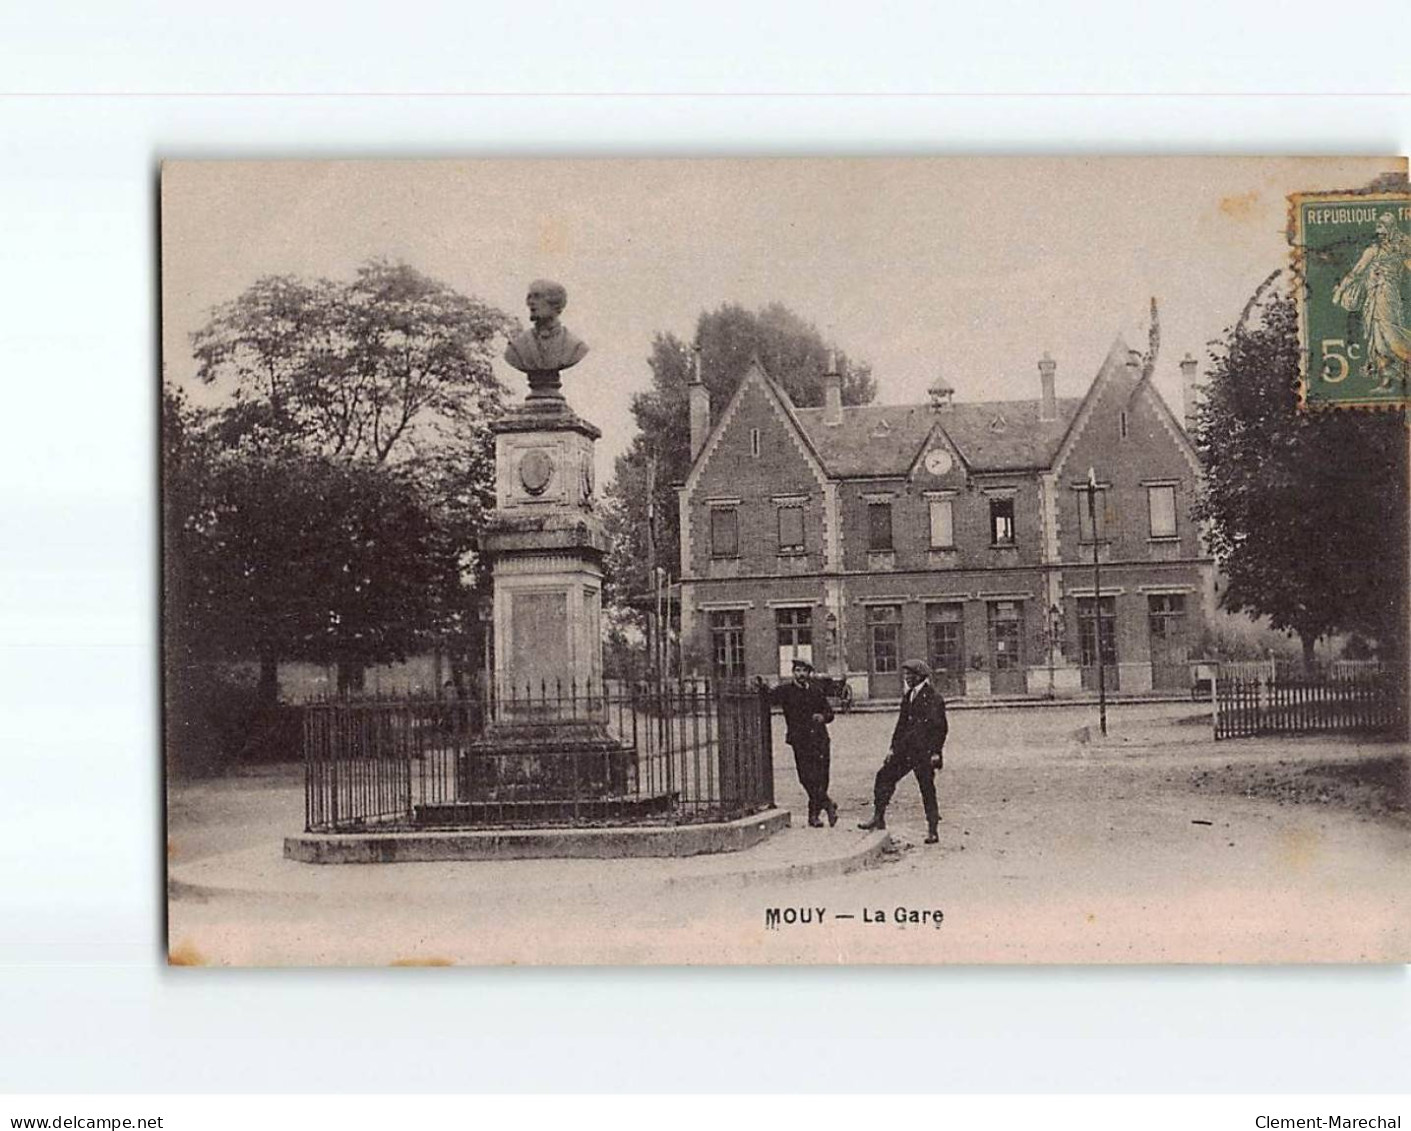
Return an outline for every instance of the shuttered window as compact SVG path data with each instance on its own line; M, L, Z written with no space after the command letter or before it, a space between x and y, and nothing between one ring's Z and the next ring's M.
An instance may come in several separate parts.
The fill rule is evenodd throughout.
M795 553L804 551L804 509L799 505L785 505L778 508L778 548L780 553Z
M1157 485L1148 487L1150 534L1151 538L1168 538L1177 536L1175 485Z
M738 557L738 527L737 512L734 508L712 507L710 512L711 551L712 557Z
M1097 541L1109 540L1114 518L1108 489L1098 487L1094 503L1097 525ZM1091 543L1095 540L1087 490L1075 492L1079 514L1079 534L1080 542Z
M946 499L931 499L930 504L930 546L934 549L953 548L954 542L952 499Z
M892 508L890 502L873 502L868 504L868 549L872 551L888 551L893 549L892 522Z

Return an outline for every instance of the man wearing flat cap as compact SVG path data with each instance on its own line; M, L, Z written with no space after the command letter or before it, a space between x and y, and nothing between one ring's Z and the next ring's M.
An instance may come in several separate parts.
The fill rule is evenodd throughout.
M806 660L796 657L792 663L792 680L770 690L770 700L781 707L786 723L786 741L793 749L798 777L808 797L808 826L822 827L822 815L826 815L830 826L836 825L838 808L828 794L830 774L830 739L827 726L835 717L822 689L813 679L813 666Z
M943 747L948 731L944 700L931 684L929 667L921 660L910 660L902 665L902 675L906 687L891 742L890 753L877 773L874 782L874 811L871 820L860 824L860 829L885 829L885 811L898 782L909 773L914 774L919 785L928 826L925 844L937 844L939 817L934 774L943 764Z

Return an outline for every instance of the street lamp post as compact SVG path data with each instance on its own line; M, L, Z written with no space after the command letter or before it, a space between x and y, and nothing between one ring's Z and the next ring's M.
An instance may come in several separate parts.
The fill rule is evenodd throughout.
M1061 638L1062 628L1061 620L1062 614L1057 604L1051 604L1048 613L1047 637L1048 689L1048 698L1054 698L1055 692L1055 654L1058 649Z
M1107 735L1104 652L1103 647L1103 622L1101 614L1101 587L1100 558L1096 509L1097 481L1094 468L1090 467L1088 477L1087 492L1093 550L1094 586L1094 611L1100 716L1100 729L1103 736Z

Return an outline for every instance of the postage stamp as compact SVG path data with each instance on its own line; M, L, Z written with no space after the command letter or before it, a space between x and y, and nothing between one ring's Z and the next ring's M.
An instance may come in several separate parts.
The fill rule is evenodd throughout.
M1304 408L1405 406L1411 374L1411 195L1404 193L1310 193L1291 196L1295 275L1300 334L1300 403Z

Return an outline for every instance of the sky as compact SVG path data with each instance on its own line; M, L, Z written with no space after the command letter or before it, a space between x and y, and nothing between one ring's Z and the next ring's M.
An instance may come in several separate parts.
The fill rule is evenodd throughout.
M267 273L350 279L359 263L373 257L393 258L524 319L527 282L549 276L569 289L564 323L591 346L588 358L564 375L565 392L574 409L604 430L598 449L600 478L631 440L630 396L651 384L646 361L654 333L669 331L689 341L699 312L730 302L756 308L776 300L795 310L850 356L872 364L881 403L919 402L938 375L955 387L957 402L1038 396L1038 359L1047 351L1056 361L1058 395L1081 396L1119 332L1135 348L1146 349L1149 300L1158 299L1162 338L1156 384L1180 415L1179 360L1188 352L1202 360L1266 275L1289 262L1285 231L1288 193L1359 188L1383 172L1406 169L1404 159L1137 158L789 159L171 162L162 179L163 352L167 378L195 388L189 340L213 309ZM525 390L524 377L499 362L500 375L518 398ZM221 390L196 391L208 404Z

